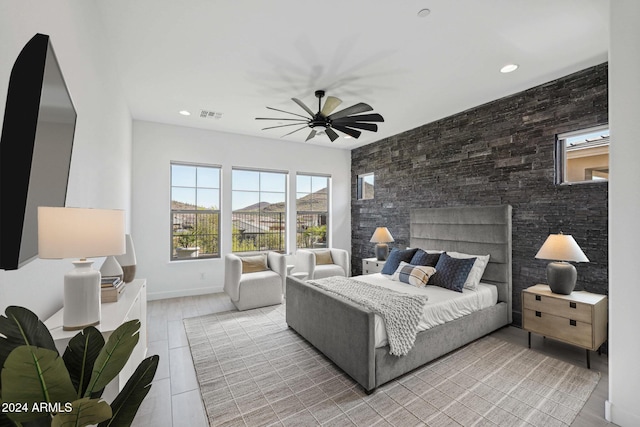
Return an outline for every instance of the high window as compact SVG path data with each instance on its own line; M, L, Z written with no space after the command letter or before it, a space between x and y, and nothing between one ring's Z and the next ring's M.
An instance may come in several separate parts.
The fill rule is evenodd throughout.
M328 246L327 235L329 216L328 199L329 201L329 186L330 178L326 176L299 174L296 177L296 246L299 248L315 248Z
M374 173L365 173L367 174L358 175L357 182L357 200L374 199Z
M609 180L609 154L610 138L608 125L591 128L557 135L556 156L556 179L558 184L600 181Z
M251 170L234 168L232 172L232 252L271 251L285 252L286 246L286 211L287 173L278 171Z
M172 221L171 242L171 260L209 258L220 257L220 167L216 166L171 163L171 217Z

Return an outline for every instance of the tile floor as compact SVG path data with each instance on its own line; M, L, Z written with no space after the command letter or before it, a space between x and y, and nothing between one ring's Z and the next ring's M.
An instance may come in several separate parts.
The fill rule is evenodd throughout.
M235 309L226 294L217 294L152 301L148 302L148 354L159 354L160 361L151 390L140 408L132 426L136 427L147 426L204 427L208 425L201 399L189 348L182 320L186 318ZM573 424L577 427L613 426L604 419L604 404L608 394L608 367L606 355L598 356L596 352L591 354L591 368L600 371L602 375L600 382ZM532 348L557 358L582 366L586 365L585 350L533 335L532 340ZM519 328L505 327L493 333L497 338L527 346L527 333Z

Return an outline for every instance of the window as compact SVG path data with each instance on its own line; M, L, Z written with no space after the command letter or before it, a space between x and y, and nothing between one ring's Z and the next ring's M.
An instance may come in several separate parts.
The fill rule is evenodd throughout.
M591 128L557 135L556 156L556 178L558 184L583 182L604 181L608 180L609 172L609 154L610 138L608 125Z
M299 248L310 248L327 247L327 235L329 211L328 209L329 191L329 177L325 176L298 174L296 178L296 246Z
M232 173L232 252L271 251L285 252L286 236L286 200L287 172L234 169Z
M171 206L172 228L171 260L220 257L220 245L219 241L220 229L220 168L215 166L195 165L171 163Z
M357 199L359 200L374 199L374 173L366 173L368 174L359 175L357 181Z

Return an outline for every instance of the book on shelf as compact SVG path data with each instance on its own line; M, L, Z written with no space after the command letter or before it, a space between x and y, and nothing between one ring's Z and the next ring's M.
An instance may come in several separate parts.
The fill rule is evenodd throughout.
M108 277L103 277L101 280L101 287L104 288L112 287L116 287L116 288L121 286L123 282L122 278L118 276L106 276Z

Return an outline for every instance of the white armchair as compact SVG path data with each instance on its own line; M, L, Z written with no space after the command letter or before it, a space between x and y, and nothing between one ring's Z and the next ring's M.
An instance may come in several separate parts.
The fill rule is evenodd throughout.
M267 260L267 269L261 271L247 272L243 273L243 257L235 254L229 254L225 255L224 290L239 311L282 303L285 286L286 274L286 259L284 255L274 252L267 252L266 256Z
M307 279L317 279L334 276L340 276L349 277L351 268L349 252L342 249L330 248L332 249L299 249L296 253L296 266L293 271L307 273ZM332 263L321 263L327 253L330 253ZM320 262L317 262L319 258Z

